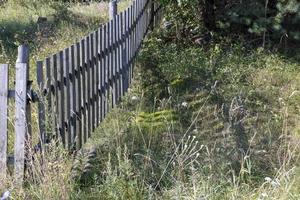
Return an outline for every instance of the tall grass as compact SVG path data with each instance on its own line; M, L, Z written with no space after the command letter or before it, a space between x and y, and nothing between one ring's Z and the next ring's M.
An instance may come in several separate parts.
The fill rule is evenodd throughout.
M299 88L300 82L299 57L247 46L244 41L224 40L213 42L203 47L192 45L186 46L168 42L165 38L167 33L160 29L157 33L153 33L146 41L139 58L139 63L135 70L135 79L133 85L119 107L114 109L95 132L83 150L71 155L55 144L49 144L41 162L40 154L33 154L35 159L31 166L31 178L23 189L15 189L14 184L9 182L0 189L12 191L12 199L168 199L299 199L299 113ZM68 26L57 25L57 29L52 44L47 41L44 45L55 51L66 44L55 39L72 32L63 34ZM92 5L86 7L89 11L81 22L85 23L85 17L90 19L98 15L90 13L96 10ZM83 12L77 4L68 9L75 15L82 15ZM78 33L77 28L70 22L71 29ZM43 51L40 55L48 53Z

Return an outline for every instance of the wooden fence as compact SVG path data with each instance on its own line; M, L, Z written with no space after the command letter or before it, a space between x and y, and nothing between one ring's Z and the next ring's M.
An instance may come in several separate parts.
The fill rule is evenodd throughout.
M80 149L111 109L115 107L127 91L132 81L135 61L143 40L149 29L153 28L161 19L161 11L160 6L152 0L134 0L126 10L117 15L116 9L112 9L111 19L107 23L103 24L95 31L89 34L80 41L42 61L37 61L37 81L40 93L38 104L40 139L42 144L54 138L60 139L65 147L71 151ZM28 48L22 45L19 49L19 57L16 64L16 73L15 90L8 90L8 65L0 64L0 172L0 182L7 174L7 122L8 98L15 97L15 125L14 166L15 178L22 183L26 161L26 146L30 146L29 142L31 137L30 118L31 114L30 103L36 99L30 88L31 83L28 78L29 67L28 62ZM50 128L45 122L50 121Z
M29 52L27 47L23 45L18 48L18 56L15 67L16 71L15 86L15 90L9 90L9 65L5 64L0 64L0 182L6 178L7 168L7 162L8 154L7 156L8 133L8 104L9 98L15 99L15 115L14 126L15 130L14 153L14 168L15 178L22 181L24 172L24 166L27 159L26 156L26 150L29 145L28 142L30 141L31 131L31 106L30 102L32 101L31 91L31 82L27 80L29 80Z

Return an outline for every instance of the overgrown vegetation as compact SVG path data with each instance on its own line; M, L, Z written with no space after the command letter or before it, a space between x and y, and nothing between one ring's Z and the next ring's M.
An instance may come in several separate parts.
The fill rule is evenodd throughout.
M205 27L208 31L221 32L228 34L232 33L239 34L248 34L248 40L254 40L256 43L259 42L264 46L269 45L274 42L284 45L287 41L294 42L299 41L299 26L300 20L299 15L300 3L296 0L259 0L247 1L225 0L197 0L193 1L185 0L160 0L160 2L167 4L171 4L170 8L173 12L169 15L176 20L176 26L177 37L184 37L192 35L200 28Z
M138 65L135 69L135 80L128 94L123 100L121 105L110 113L83 150L74 159L62 150L54 148L46 157L50 157L44 165L46 173L37 177L43 177L27 185L23 191L14 191L13 198L46 199L200 199L300 199L299 184L299 147L300 85L300 50L287 46L282 50L270 37L270 49L260 42L253 42L251 33L240 34L237 29L236 34L227 35L226 31L215 30L208 33L200 18L195 16L194 1L183 1L165 10L165 20L160 28L155 31L147 38L138 59ZM69 163L75 159L73 166Z

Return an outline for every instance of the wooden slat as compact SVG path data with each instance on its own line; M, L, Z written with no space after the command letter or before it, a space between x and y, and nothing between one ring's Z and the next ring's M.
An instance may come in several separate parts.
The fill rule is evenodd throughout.
M27 102L27 95L29 87L28 88L29 70L29 49L27 45L22 45L18 47L18 57L16 63L16 73L15 96L15 133L14 154L15 162L14 168L15 178L18 184L21 185L23 181L25 165L32 158L28 155L28 151L31 144L30 142L31 138L31 104Z
M147 1L144 1L144 21L143 26L144 30L143 28L143 33L142 34L144 39L144 37L145 32L147 25L147 20L148 10L148 6L147 8L149 0L145 0Z
M40 141L41 144L45 144L46 140L46 130L45 119L46 121L45 112L45 104L46 102L44 100L44 87L45 89L44 82L43 61L38 61L37 64L37 81L39 89L40 98L38 104L38 111L39 121L38 119L39 124L40 138L39 137Z
M62 142L65 147L67 146L67 138L65 128L65 117L64 119L65 113L65 107L64 102L65 98L64 87L64 55L63 51L60 51L58 55L57 76L58 75L57 79L58 85L58 91L57 100L58 110L57 114L58 116L59 132L61 139Z
M91 133L94 130L95 126L95 103L94 99L95 93L94 94L95 88L95 68L94 49L94 45L95 47L94 40L94 33L91 33L90 36L90 42L89 51L90 53L89 58L90 68L89 72L90 76L89 78L90 84L89 89L90 87L90 97L89 95L90 101L89 105L90 109L90 130L89 134L90 134L88 137L92 136L91 135Z
M138 49L139 41L141 34L142 30L140 29L142 24L142 15L141 17L142 11L142 6L143 2L142 0L137 2L137 8L135 12L136 12L135 18L139 17L138 22L138 24L135 30L135 37L134 46L132 50L132 68L130 76L132 80L133 75L133 71L135 62L135 60L137 53Z
M83 39L81 42L81 58L82 76L82 89L81 87L82 93L82 113L83 111L82 122L83 129L82 140L84 144L86 141L88 129L87 120L88 113L87 111L88 107L87 102L88 101L87 96L87 82L86 84L87 78L87 73L86 54L86 39Z
M123 74L125 62L125 47L124 43L125 39L125 23L124 18L125 20L124 15L126 13L122 12L120 17L121 25L121 37L122 41L121 42L121 54L120 59L121 57L120 72L120 73L121 86L120 91L122 98L124 94L124 74Z
M102 26L102 28L100 32L99 38L101 46L100 52L101 52L100 72L100 76L101 90L101 104L100 108L101 114L101 121L104 119L105 115L105 61L106 63L104 52L105 54L105 37L106 25L104 26Z
M50 112L51 110L51 104L52 106L51 97L51 93L52 95L51 88L51 78L52 80L51 73L51 57L50 59L49 57L45 59L46 76L45 84L45 88L47 92L47 100L48 108L47 112ZM54 128L53 131L55 130Z
M85 55L86 73L86 92L87 90L86 97L87 115L87 134L85 139L85 143L90 136L92 120L92 116L91 99L91 94L92 90L91 85L91 64L90 59L91 61L91 55L90 51L91 47L90 42L90 35L85 38L86 44Z
M119 32L119 15L116 15L115 18L115 32L114 37L115 37L114 41L115 45L115 57L114 76L114 81L115 89L114 93L115 97L115 103L117 106L119 96L118 94L119 88L118 79L117 75L118 76L119 58L119 42L118 38Z
M26 117L27 111L26 107L27 101L27 82L28 64L24 63L16 63L16 81L15 90L16 94L15 99L15 108L16 106L15 113L15 142L14 146L15 166L14 171L15 169L15 178L18 183L21 184L24 176L25 154L27 136L28 132L27 127L27 122Z
M138 31L140 19L139 12L139 5L138 1L135 1L134 4L134 21L135 19L134 29L132 35L133 33L133 49L131 49L131 53L132 51L135 56L136 49L137 51L138 41Z
M75 57L74 64L76 73L77 71L75 78L76 78L75 83L75 90L76 102L75 100L76 106L76 129L75 127L76 135L76 150L78 150L82 147L83 141L83 125L82 127L83 119L82 98L83 97L82 92L82 72L83 70L81 64L81 43L77 42L75 48Z
M55 130L55 119L52 110L53 103L52 100L53 91L52 90L53 88L51 84L52 84L51 67L51 58L49 57L45 59L46 74L45 87L45 88L47 92L46 100L47 108L46 106L47 112L47 121L51 130L56 133ZM47 133L46 132L46 141L48 137Z
M153 0L149 0L148 7L148 30L151 30L152 26L151 28L151 22L152 12L152 8Z
M109 33L109 73L110 91L110 106L112 109L114 104L113 93L114 89L113 80L113 76L114 58L114 50L113 46L114 32L114 20L112 20L108 23L110 24Z
M100 49L99 36L99 30L100 29L96 30L94 40L94 56L95 62L94 71L95 69L94 78L94 93L95 97L94 101L95 107L95 128L99 125L100 119L100 112L99 105L101 101L101 99L98 91L99 91L100 82L99 84L100 65L99 50Z
M145 35L146 37L146 33L147 34L150 27L151 14L151 10L152 0L148 0L147 5L147 26Z
M102 39L103 53L103 75L102 73L103 81L103 92L102 90L103 97L102 102L103 100L102 117L104 119L106 115L107 109L107 90L108 86L107 79L107 61L108 63L107 56L108 51L107 48L107 42L108 44L107 35L107 24L106 24L103 26L102 37L103 35Z
M145 8L146 4L146 0L143 0L142 3L142 18L141 29L142 27L141 36L141 41L143 41L145 28L146 20L145 22L146 12Z
M117 14L117 34L118 48L117 71L117 102L118 104L122 97L121 90L121 75L120 70L121 72L122 58L122 42L121 44L122 36L122 29L121 12L118 16Z
M8 83L9 79L8 78L9 70L9 66L6 64L0 64L0 86L1 84L0 91L0 131L1 129L0 136L0 182L5 180L6 176L7 166L6 167L7 159L7 144L8 140L7 136L8 132L8 126L7 122L8 116Z
M128 14L128 10L125 11L124 20L125 35L124 48L124 67L123 71L124 77L124 95L127 91L127 87L128 89L127 85L128 81L127 82L128 78L127 74L128 64L128 47L129 33L130 35L129 31Z
M137 52L140 47L141 43L142 35L142 28L143 18L142 7L143 1L139 1L139 10L140 18L139 22L138 35L138 47L136 51Z
M148 25L147 23L148 19L148 6L149 0L147 0L145 1L144 10L144 21L143 26L144 24L143 36L142 34L143 40L144 40L146 32Z
M57 66L57 55L55 54L51 57L50 64L50 70L51 74L50 75L52 88L51 93L51 103L52 101L51 109L51 113L54 131L55 133L57 138L59 138L59 131L58 114L57 116L58 110L58 103L57 105L58 99L58 84L57 77L58 79Z
M113 19L112 30L112 49L113 47L112 56L112 89L112 108L114 108L116 104L116 95L117 91L116 84L116 75L117 57L116 40L116 25L117 23L116 18L116 14Z
M71 149L71 133L70 129L71 117L71 103L70 86L70 82L71 82L69 73L70 71L70 61L69 56L70 58L70 52L69 48L66 48L63 52L63 89L64 97L63 101L64 107L64 118L65 134L66 146L70 151Z
M70 53L69 60L69 74L70 82L69 86L70 100L70 122L69 126L70 132L71 137L69 142L71 146L69 148L73 150L75 147L76 127L76 99L77 101L76 94L76 85L75 66L75 53L76 53L75 49L75 45L71 45L69 53Z
M148 26L148 22L149 10L149 6L150 0L147 0L145 4L145 20L144 33L143 37L145 37L146 31Z
M130 86L132 79L131 75L132 73L132 64L133 52L134 54L133 50L134 46L133 45L135 39L134 36L134 32L135 31L131 32L130 36L129 47L129 63L130 61L128 73L129 79L128 77L129 83L128 83ZM131 27L135 27L133 26L133 22L134 6L136 4L134 4L130 6L129 19L129 23Z
M110 94L111 81L110 83L111 77L110 69L111 61L111 47L110 49L111 40L110 42L111 38L110 35L111 23L109 22L106 27L106 41L107 55L106 60L107 58L106 67L106 81L107 85L106 92L106 113L108 113L110 109Z
M97 46L97 67L97 84L96 93L98 98L97 101L98 101L97 106L98 112L97 110L98 115L97 120L97 126L99 126L99 125L102 120L102 93L101 89L102 85L102 39L102 24L97 31L97 42L96 40Z
M147 7L146 1L144 1L143 6L144 11L143 14L144 15L143 19L144 17L142 25L143 26L142 37L143 38L144 38L145 30L145 28L147 24L146 24L147 10L146 5Z
M129 20L130 18L130 10L128 7L127 12L126 19L126 23L128 34L126 38L126 64L125 73L126 79L125 88L125 92L127 92L129 84L129 79L128 72L129 68L130 54L130 50L129 46L130 42L130 38L132 29L132 25L131 25Z
M144 9L145 5L145 1L143 0L141 1L142 9L141 7L142 12L141 10L142 14L141 27L140 37L141 41L142 41L144 34L145 20L145 18L146 14L145 16L146 13Z
M137 1L136 10L137 11L135 11L138 18L137 24L134 32L135 38L135 46L133 50L134 56L135 56L138 49L139 44L140 40L140 33L141 29L140 31L141 19L141 2L143 1ZM131 78L131 73L130 76Z

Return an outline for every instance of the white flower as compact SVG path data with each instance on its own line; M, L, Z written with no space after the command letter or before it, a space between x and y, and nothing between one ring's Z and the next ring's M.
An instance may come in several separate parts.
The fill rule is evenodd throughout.
M276 179L272 181L271 184L274 188L276 188L280 186L280 183L278 179Z
M188 106L188 103L186 102L182 102L181 106L186 107Z
M7 190L6 193L5 191L0 199L1 200L7 200L9 198L10 194L9 190L8 192Z
M261 196L264 197L268 197L268 194L266 193L262 193Z
M268 194L267 193L263 193L261 194L260 194L259 198L256 200L263 200L267 198L268 196Z
M265 177L265 181L267 182L271 182L273 180L269 177Z
M132 96L131 99L132 101L136 101L140 99L136 96Z

